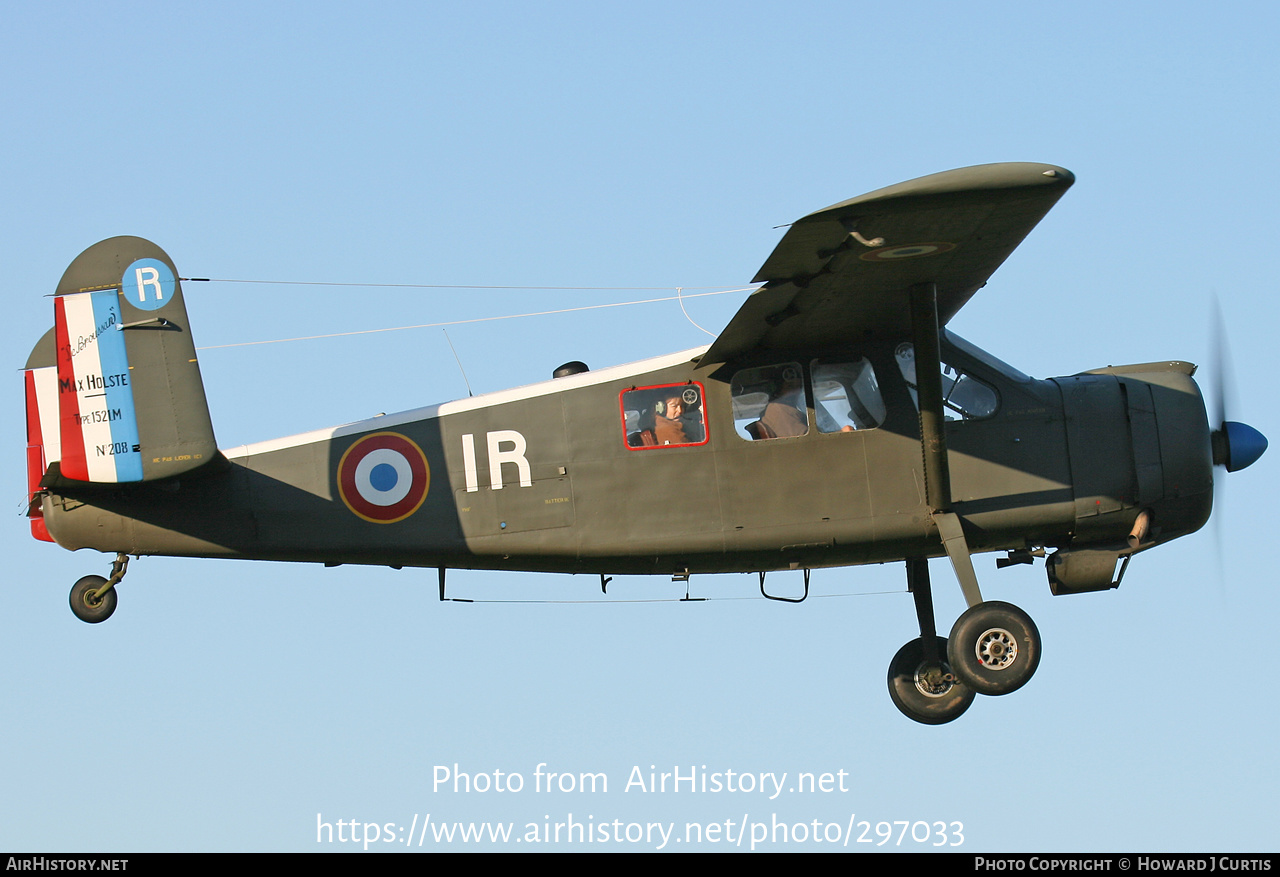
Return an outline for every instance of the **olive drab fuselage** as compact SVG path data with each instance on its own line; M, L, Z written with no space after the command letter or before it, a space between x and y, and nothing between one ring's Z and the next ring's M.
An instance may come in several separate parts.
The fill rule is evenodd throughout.
M737 373L792 361L802 374L806 435L753 439L736 428L730 376L720 367L701 368L700 349L645 363L574 375L523 388L281 440L224 450L226 460L190 477L122 489L53 490L44 500L46 525L60 545L126 553L230 557L342 563L602 573L661 573L744 571L855 564L942 553L926 504L916 408L890 342L858 349L771 356L736 369ZM1160 536L1170 538L1197 529L1208 515L1211 484L1207 424L1198 392L1181 364L1158 364L1128 375L1096 374L1036 381L947 345L945 363L995 394L993 411L947 422L953 497L979 551L1123 540L1140 509L1161 502ZM874 370L885 413L879 426L823 432L812 378L815 363L866 360ZM632 445L622 398L638 387L692 391L697 397L693 422L705 435L685 445ZM382 454L397 462L397 446L421 454L421 469L400 476L422 495L401 509L361 503L358 484L343 485L344 470L356 471L356 456ZM1204 440L1169 460L1168 426L1176 416L1198 419Z

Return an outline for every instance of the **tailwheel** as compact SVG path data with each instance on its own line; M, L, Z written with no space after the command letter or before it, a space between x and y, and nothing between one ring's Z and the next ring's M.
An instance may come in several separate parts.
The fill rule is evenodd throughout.
M988 601L972 606L961 615L953 627L947 646L948 659L957 676L975 692L987 695L1003 695L1017 690L1028 682L1037 668L1041 657L1040 635L1032 619L1018 607L1000 601Z
M88 623L99 623L109 618L116 609L118 601L117 590L113 587L100 596L94 596L94 593L108 584L108 579L97 575L89 575L83 577L76 582L70 593L70 608L79 619Z
M913 640L902 647L893 658L888 671L888 684L890 695L895 705L907 717L921 723L935 725L951 722L964 713L974 700L975 694L952 673L946 659L947 641L941 637L935 637L937 659L931 660L925 656L925 642L921 637Z

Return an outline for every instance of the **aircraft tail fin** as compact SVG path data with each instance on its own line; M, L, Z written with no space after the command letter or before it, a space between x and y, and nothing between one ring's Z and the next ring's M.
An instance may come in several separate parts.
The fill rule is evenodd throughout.
M67 483L118 484L155 481L188 473L219 458L177 271L169 258L157 245L137 237L115 237L94 245L72 261L54 294L54 327L34 348L26 368L29 487L31 491ZM33 534L41 537L33 511Z

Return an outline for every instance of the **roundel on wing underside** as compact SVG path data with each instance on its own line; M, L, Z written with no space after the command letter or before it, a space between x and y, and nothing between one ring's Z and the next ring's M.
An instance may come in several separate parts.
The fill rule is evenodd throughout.
M376 523L393 523L409 517L420 507L429 490L430 472L426 457L416 443L399 433L379 432L360 438L344 453L338 464L336 476L340 498L349 510L364 520Z
M956 244L950 242L934 241L893 246L881 247L866 253L861 254L859 258L865 261L890 261L934 255L955 249Z

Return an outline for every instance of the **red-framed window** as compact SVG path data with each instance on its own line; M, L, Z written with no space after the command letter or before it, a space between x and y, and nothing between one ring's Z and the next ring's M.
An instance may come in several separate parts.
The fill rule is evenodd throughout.
M709 440L704 387L697 381L630 388L621 392L619 398L624 444L629 450L645 450L661 448L692 447L706 444Z

